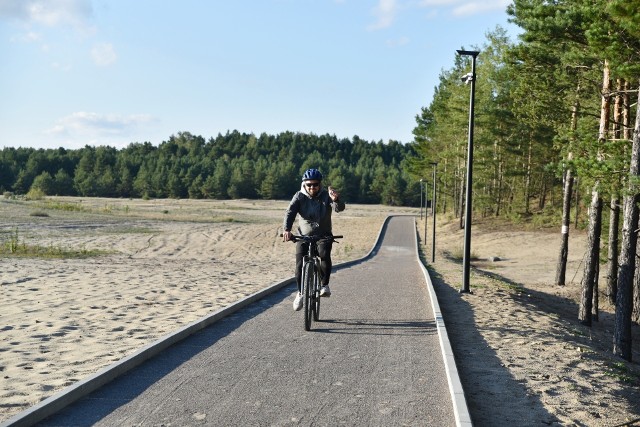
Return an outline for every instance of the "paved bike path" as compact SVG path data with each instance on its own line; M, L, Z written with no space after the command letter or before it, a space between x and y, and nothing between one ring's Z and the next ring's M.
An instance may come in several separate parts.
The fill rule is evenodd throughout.
M378 253L371 259L335 272L331 279L332 296L322 300L320 323L314 322L310 332L304 331L302 313L292 311L293 286L288 286L240 310L173 346L39 424L45 426L76 425L118 426L253 425L361 425L380 426L403 425L455 425L456 421L430 298L424 276L416 257L414 217L393 217L388 221ZM348 229L343 244L348 244Z

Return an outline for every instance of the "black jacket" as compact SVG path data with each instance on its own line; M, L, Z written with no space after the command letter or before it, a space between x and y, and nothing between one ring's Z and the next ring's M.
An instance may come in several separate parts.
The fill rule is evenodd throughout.
M339 200L335 202L330 199L328 191L323 187L316 197L311 197L303 184L300 190L295 193L284 216L283 227L283 231L291 231L296 215L300 214L299 227L299 232L303 235L328 235L332 234L332 226L331 217L332 211L339 212L345 210L345 203Z

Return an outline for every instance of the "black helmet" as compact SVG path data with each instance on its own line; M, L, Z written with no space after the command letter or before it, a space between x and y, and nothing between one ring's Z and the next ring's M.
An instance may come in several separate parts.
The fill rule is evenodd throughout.
M312 168L305 171L305 172L302 177L302 181L312 180L316 180L321 181L323 177L321 172L317 169Z

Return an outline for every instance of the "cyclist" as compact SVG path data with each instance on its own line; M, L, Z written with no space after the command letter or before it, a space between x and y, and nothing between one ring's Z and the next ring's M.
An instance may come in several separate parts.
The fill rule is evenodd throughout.
M300 190L295 193L285 213L283 225L283 238L285 242L292 239L292 227L297 214L301 216L298 222L298 227L300 235L332 236L332 226L331 217L332 211L339 212L345 210L345 203L339 199L339 194L329 186L327 190L322 187L322 173L317 169L312 168L305 171L302 177L302 184ZM320 266L322 281L321 285L320 296L330 297L329 281L332 265L331 258L332 238L319 240L317 244L318 252L321 261ZM301 241L296 241L296 266L295 275L298 288L298 292L293 303L294 310L299 311L303 305L303 300L301 292L302 266L304 256L308 251L308 243Z

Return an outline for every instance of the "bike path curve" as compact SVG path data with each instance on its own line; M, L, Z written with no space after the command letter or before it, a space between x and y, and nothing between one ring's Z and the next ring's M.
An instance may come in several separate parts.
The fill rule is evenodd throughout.
M322 302L320 323L314 322L310 333L303 330L302 312L292 312L291 303L295 289L290 280L282 283L280 289L259 298L187 338L181 338L158 354L40 422L41 426L80 425L340 425L471 425L466 405L428 274L418 259L414 217L398 216L389 218L380 234L380 241L366 260L350 264L349 268L336 266L331 283L333 295Z

